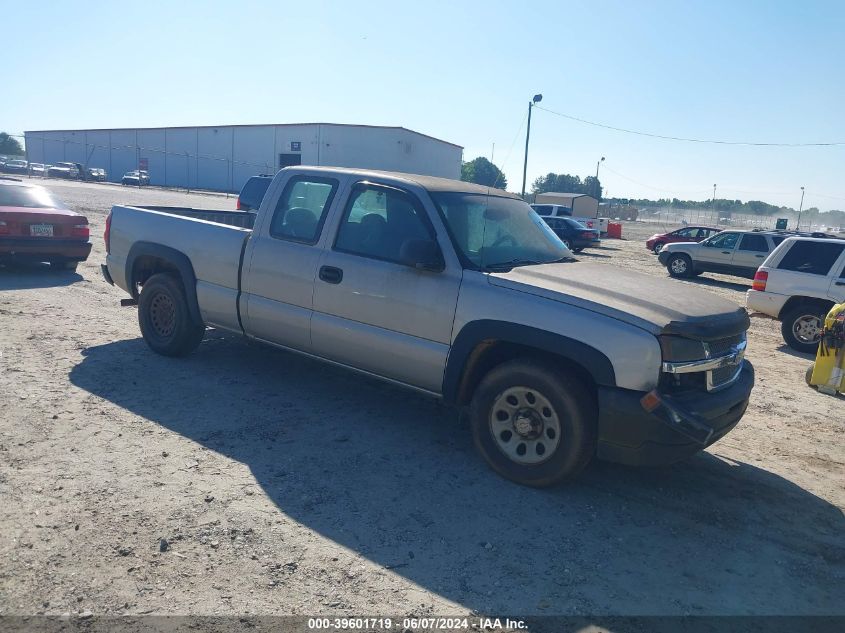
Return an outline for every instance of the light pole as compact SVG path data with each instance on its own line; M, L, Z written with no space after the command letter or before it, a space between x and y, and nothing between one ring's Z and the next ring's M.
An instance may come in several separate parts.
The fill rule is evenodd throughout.
M799 214L797 222L796 230L800 230L800 221L803 207L804 191L804 186L802 186L801 189L801 199L799 207Z
M712 206L714 211L715 211L715 207L716 193L717 184L715 183L714 182L713 189L713 201ZM718 218L716 218L716 221L718 221Z
M530 133L531 117L532 107L537 103L539 103L542 99L542 94L536 94L529 103L526 137L524 163L522 190L521 196L524 198L526 185L527 171L527 162Z
M596 175L595 177L596 183L595 185L596 197L600 203L599 183L598 179L599 175L599 168L601 163L605 161L605 157L603 155L597 163Z

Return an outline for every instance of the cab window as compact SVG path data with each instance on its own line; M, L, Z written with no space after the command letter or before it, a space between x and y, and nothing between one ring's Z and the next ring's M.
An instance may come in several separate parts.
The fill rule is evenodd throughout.
M386 261L401 263L401 251L404 243L415 240L434 240L433 231L429 226L421 205L412 195L397 189L362 183L355 187L342 219L335 243L335 250Z
M276 206L270 225L270 235L275 238L311 244L316 243L328 210L338 187L338 180L309 177L295 177L288 182Z

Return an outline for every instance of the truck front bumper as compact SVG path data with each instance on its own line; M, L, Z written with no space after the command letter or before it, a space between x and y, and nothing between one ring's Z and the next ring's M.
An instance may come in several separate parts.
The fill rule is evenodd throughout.
M646 393L611 387L600 387L598 393L599 412L597 457L603 460L632 465L662 465L685 459L715 442L733 429L746 411L754 381L754 367L745 359L739 378L729 387L717 392L698 392L675 395L660 395L666 402L677 406L678 410L687 412L712 429L712 433L704 443L694 440L657 414L648 412L640 402Z
M658 255L658 260L661 265L666 266L668 260L671 253L670 252L663 249Z

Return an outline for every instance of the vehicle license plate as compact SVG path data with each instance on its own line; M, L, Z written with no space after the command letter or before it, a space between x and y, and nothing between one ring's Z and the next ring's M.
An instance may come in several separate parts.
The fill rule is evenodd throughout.
M52 237L53 235L53 225L47 224L35 224L30 226L30 232L31 236Z

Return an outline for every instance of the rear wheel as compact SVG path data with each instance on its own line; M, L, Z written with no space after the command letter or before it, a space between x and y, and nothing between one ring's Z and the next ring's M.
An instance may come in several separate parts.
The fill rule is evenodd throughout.
M487 374L476 389L470 408L470 421L475 445L487 463L501 476L523 485L545 487L575 476L587 465L595 452L597 410L590 391L581 381L549 364L529 359L516 359L496 367Z
M790 310L782 316L782 334L785 341L791 348L804 353L815 354L822 334L824 319L828 311L826 306L819 304L802 304Z
M688 278L693 276L693 269L692 262L689 256L684 254L677 254L671 256L667 262L667 270L671 276L681 278Z
M171 274L160 273L152 276L143 285L138 304L138 317L142 336L151 349L160 354L168 356L181 356L189 354L198 346L204 336L205 326L201 323L196 323L191 317L184 289L180 281Z

